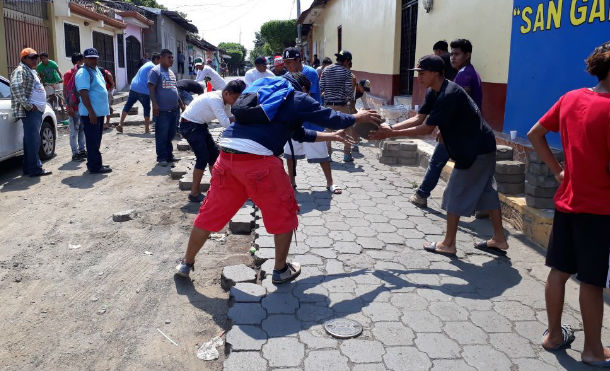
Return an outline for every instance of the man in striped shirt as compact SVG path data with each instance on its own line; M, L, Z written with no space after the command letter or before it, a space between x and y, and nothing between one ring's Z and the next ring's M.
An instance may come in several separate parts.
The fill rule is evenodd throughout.
M344 113L351 113L348 102L353 99L354 93L354 88L352 82L352 74L348 67L352 60L352 54L348 51L343 50L335 54L337 62L334 64L325 68L320 79L320 88L322 92L325 106ZM344 162L352 162L353 158L351 154L351 145L346 143L344 146ZM329 154L332 152L329 144Z

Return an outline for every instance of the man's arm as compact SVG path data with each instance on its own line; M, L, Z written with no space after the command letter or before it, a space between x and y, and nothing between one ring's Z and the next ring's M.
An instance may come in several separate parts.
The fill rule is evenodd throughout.
M57 73L58 72L60 79L63 79L62 74L58 66L56 69Z
M24 72L29 73L26 71L21 71L20 73L16 73L14 77L11 81L10 87L11 93L11 98L17 103L23 106L25 110L29 111L36 107L29 103L29 98L27 95L26 97L25 79L23 78Z
M549 146L545 136L548 132L548 130L538 122L528 132L527 136L531 143L534 149L538 155L550 169L559 183L563 182L563 168L552 152Z
M346 101L349 101L353 99L354 91L352 76L351 72L348 71L348 73L346 76L344 86L344 96L346 97Z
M152 103L153 109L153 115L158 117L159 113L159 108L156 97L155 90L156 85L150 82L149 82L147 86L148 86L150 99Z
M394 125L392 127L394 130L398 130L405 129L418 126L424 123L428 115L419 113L417 115L410 118Z
M422 123L417 126L411 127L404 129L394 129L385 124L381 126L379 130L370 133L368 139L375 140L380 140L392 137L411 137L431 134L435 128L434 126L428 125Z
M89 114L89 118L91 122L91 124L95 124L97 120L97 116L91 104L90 98L89 95L89 91L85 89L79 91L80 96L83 104L87 110Z
M353 115L343 113L335 111L329 108L321 107L316 100L309 96L305 96L300 100L295 101L299 109L296 115L297 120L301 122L311 122L323 127L336 130L344 129L358 122L371 122L379 125L382 121L381 115L374 111L361 111Z
M224 105L221 98L220 100L214 99L210 102L210 107L222 127L227 128L230 124L232 122L231 117L228 116L225 110Z

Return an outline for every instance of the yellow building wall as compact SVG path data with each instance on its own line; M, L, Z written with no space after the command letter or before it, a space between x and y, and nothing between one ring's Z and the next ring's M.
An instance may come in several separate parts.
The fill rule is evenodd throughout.
M427 14L420 1L418 9L418 18L416 54L416 61L423 56L432 53L432 47L436 41L443 40L449 42L454 39L463 38L470 40L473 45L472 63L480 75L482 80L486 82L506 84L508 78L513 0L435 0L432 11Z
M399 74L400 46L400 8L401 0L375 0L371 1L355 0L333 0L328 3L313 25L313 41L316 45L314 51L321 60L325 57L330 57L334 62L338 47L337 27L342 25L342 49L350 51L353 55L353 70L382 74Z

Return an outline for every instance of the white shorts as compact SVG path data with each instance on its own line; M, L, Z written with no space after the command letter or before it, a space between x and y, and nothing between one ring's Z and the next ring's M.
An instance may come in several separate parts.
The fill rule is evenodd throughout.
M330 162L330 158L327 147L326 142L307 142L303 143L292 140L289 141L292 142L294 151L294 159L302 159L306 158L309 163L319 163ZM292 153L290 148L289 143L286 143L284 150L284 157L288 159L292 158Z

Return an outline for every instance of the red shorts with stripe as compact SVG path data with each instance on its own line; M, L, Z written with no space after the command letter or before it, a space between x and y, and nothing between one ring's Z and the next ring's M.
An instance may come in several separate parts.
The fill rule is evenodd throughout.
M231 154L221 151L220 155L213 168L210 187L198 214L194 222L194 226L207 231L218 232L225 226L249 198L260 208L266 229L271 234L281 234L290 232L296 229L298 225L298 207L289 178L284 169L283 163L278 157L243 154Z

